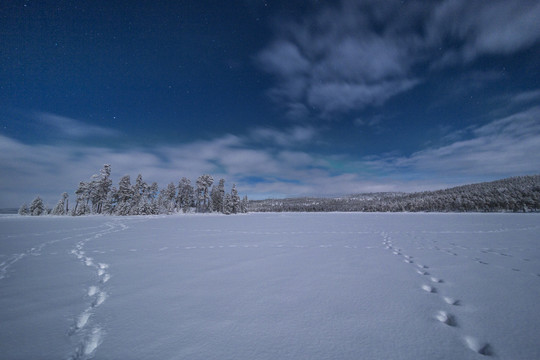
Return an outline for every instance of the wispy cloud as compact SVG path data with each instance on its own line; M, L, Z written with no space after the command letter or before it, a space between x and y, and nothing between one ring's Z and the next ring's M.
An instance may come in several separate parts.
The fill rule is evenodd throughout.
M118 131L113 129L94 125L90 125L82 121L64 116L43 112L36 112L32 114L34 118L47 126L51 127L56 133L62 136L79 139L81 138L94 137L112 137L120 135Z
M457 135L460 139L442 147L425 149L417 152L408 157L398 157L376 160L372 165L398 172L419 173L426 177L434 176L479 178L487 176L493 178L538 173L540 165L540 107L535 107L506 117L495 120L482 126L471 129L470 135L465 138L463 132Z
M470 62L485 54L510 54L528 47L540 40L537 22L540 17L540 4L534 1L522 0L509 1L499 0L487 2L463 0L450 0L431 2L416 0L405 1L342 0L300 20L277 20L275 39L257 55L257 62L263 70L275 76L276 84L268 93L277 103L281 104L290 118L328 117L383 104L391 98L415 87L429 75L428 71Z
M278 130L274 128L266 127L262 127L252 130L249 139L256 142L273 143L283 147L293 147L310 142L317 136L317 131L314 127L306 126L296 126L289 129L283 130Z
M434 10L427 23L427 32L430 45L442 44L447 41L454 41L459 46L445 54L446 60L470 61L484 54L509 54L527 47L540 40L540 34L538 30L538 20L540 16L540 3L533 1L522 0L510 1L499 0L487 2L462 0L442 1Z
M373 191L406 191L439 188L453 184L493 178L537 173L540 168L540 107L534 107L455 134L445 146L423 149L408 156L382 155L358 159L344 154L323 155L312 151L303 151L294 145L298 141L313 141L318 131L308 127L295 127L281 131L266 128L254 129L242 135L226 135L208 140L147 148L115 149L110 147L69 144L26 144L5 136L0 136L0 165L3 170L0 174L0 206L17 206L24 201L30 201L37 194L42 195L52 206L63 191L73 192L79 181L88 179L106 163L111 163L116 182L124 174L135 176L140 172L147 181L157 181L162 187L171 182L176 182L183 176L193 179L206 172L227 179L228 184L237 183L242 192L256 198L268 197L312 195L334 195ZM273 146L262 146L255 141L257 137Z
M511 100L514 103L526 103L530 102L539 101L540 99L540 89L536 89L538 90L534 90L522 92L513 96Z
M382 103L394 95L407 90L417 84L418 80L410 77L409 70L412 63L409 59L410 46L414 46L414 39L381 33L377 33L369 23L376 8L375 4L365 4L369 9L344 0L336 9L329 7L301 22L290 22L280 23L277 39L258 55L258 63L264 70L276 76L277 84L270 92L271 97L282 104L292 119L312 113L318 116L328 116ZM290 112L290 108L301 111Z

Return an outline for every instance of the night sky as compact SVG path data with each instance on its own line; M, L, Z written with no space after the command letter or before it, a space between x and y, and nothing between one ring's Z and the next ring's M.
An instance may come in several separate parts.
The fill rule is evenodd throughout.
M161 188L185 176L194 180L204 172L227 180L228 187L236 183L242 195L257 198L312 195L334 195L378 191L412 191L433 189L540 172L540 1L522 0L384 1L380 0L332 1L299 0L161 1L28 1L9 0L0 3L0 207L16 207L40 194L51 207L65 190L72 195L79 181L88 179L106 163L111 163L115 184L124 173L160 183Z

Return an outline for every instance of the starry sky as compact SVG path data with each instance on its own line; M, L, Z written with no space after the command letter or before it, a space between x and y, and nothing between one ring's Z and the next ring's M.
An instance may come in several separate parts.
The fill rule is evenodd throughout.
M204 172L238 185L241 194L253 199L305 195L328 196L363 192L427 190L540 172L540 1L412 0L313 0L147 1L131 0L51 1L13 0L0 3L0 207L16 207L40 194L53 207L63 191L73 194L79 181L88 179L106 163L111 163L115 185L122 175L141 176L148 182L156 181L163 187L185 176L194 180Z

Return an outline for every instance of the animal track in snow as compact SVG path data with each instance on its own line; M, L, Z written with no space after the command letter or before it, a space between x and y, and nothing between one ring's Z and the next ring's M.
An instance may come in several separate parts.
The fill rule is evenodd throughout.
M441 310L435 316L437 320L449 326L457 326L456 321L454 316L446 312Z
M99 291L96 298L92 303L92 305L90 306L94 308L99 306L105 301L107 297L107 293L103 291Z
M488 263L484 261L482 261L482 260L478 258L474 258L475 261L483 265L488 265Z
M77 360L90 359L93 357L96 350L102 342L102 331L100 327L95 327L88 336L84 338L77 348L76 352L69 360Z
M443 299L447 304L456 306L460 304L460 300L449 297L443 297Z
M460 335L468 348L480 355L489 356L494 354L491 345L472 336L465 336L462 332ZM458 329L458 322L459 318L452 313L443 308L434 314L435 319L445 325ZM444 285L445 281L437 276L432 276L427 270L431 267L415 261L415 271L420 275L425 276L429 276L429 279L432 284L442 284ZM449 306L458 311L461 304L459 299L447 296L440 296L440 299L446 303L445 306ZM436 246L429 250L437 250L448 254L452 256L462 256L469 257L464 253L460 255L454 252L454 248L442 248ZM424 283L420 288L424 291L431 294L438 294L443 291L433 286ZM490 253L501 256L505 256L501 250L497 252L490 249L487 249L491 251L482 251L485 253ZM473 259L481 265L488 265L488 263L478 258ZM507 269L515 271L521 270L517 267ZM469 249L457 246L463 250L471 251ZM408 256L404 255L405 261L410 259ZM399 251L395 248L390 251ZM536 275L540 277L540 272ZM420 248L425 249L425 247Z
M464 339L465 343L469 349L470 349L479 354L488 356L493 354L491 347L488 343L481 341L471 336L465 336Z
M88 290L88 296L93 296L98 292L98 288L95 286L90 286Z
M107 283L110 279L110 276L107 272L102 278L100 282L103 284Z
M79 316L76 323L76 329L80 329L84 327L87 323L91 315L90 311L86 310L81 314Z
M109 265L105 263L95 262L93 258L85 255L84 247L86 243L112 233L125 230L128 226L112 222L107 223L108 229L102 231L97 234L92 234L83 240L79 241L71 252L86 266L95 270L100 281L94 285L88 287L87 294L92 300L88 307L81 313L76 318L68 334L70 336L76 333L82 332L83 340L79 343L71 357L72 360L84 360L93 358L95 352L101 343L104 334L99 325L94 324L92 330L88 330L89 324L91 324L93 315L98 307L104 303L108 296L107 292L103 291L103 285L110 279L110 275L108 271Z

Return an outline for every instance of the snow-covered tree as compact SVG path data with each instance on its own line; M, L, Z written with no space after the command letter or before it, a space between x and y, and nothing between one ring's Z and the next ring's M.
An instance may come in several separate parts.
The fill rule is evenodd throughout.
M76 195L76 202L75 206L72 211L72 215L77 216L84 215L89 213L89 209L88 205L90 188L88 183L81 181L75 193Z
M209 189L212 185L214 180L211 175L206 174L200 176L197 180L196 184L197 186L197 212L209 212L211 203Z
M218 185L212 187L211 195L213 212L214 211L223 213L223 205L225 193L225 181L224 179L220 179Z
M68 212L68 210L66 210L66 204L68 197L68 195L65 191L62 195L62 198L61 198L53 209L52 211L52 215L66 215Z
M130 175L125 175L119 180L118 188L112 187L111 172L110 164L105 164L98 174L92 176L91 180L87 182L81 181L76 191L76 203L70 214L77 216L93 213L97 214L122 215L144 215L164 213L169 214L178 211L188 212L194 206L197 212L212 212L210 211L236 213L245 211L235 185L228 197L228 207L225 211L225 180L221 178L217 186L212 187L214 180L212 176L207 174L201 176L197 179L195 191L190 180L184 177L180 181L177 188L172 182L160 191L156 182L150 185L143 181L142 174L138 175L133 186L130 180ZM63 194L63 197L51 212L56 215L68 213L67 194ZM26 213L22 207L20 213Z
M18 212L19 215L29 215L29 211L27 203L23 203L19 209Z
M150 214L158 214L159 210L157 201L158 193L158 186L157 182L153 182L148 189L147 197L150 210Z
M130 180L130 175L125 175L120 179L117 193L118 203L115 209L115 215L129 215L131 212L132 205L133 191Z
M42 199L38 196L32 201L32 202L29 208L29 211L30 215L35 216L45 215L46 211L45 206Z
M232 202L231 195L228 193L226 193L224 199L223 210L223 214L224 214L228 215L232 213L233 208L232 207Z
M107 195L104 202L103 201L102 212L104 214L111 215L114 213L117 202L117 191L115 187L111 187L111 188L107 194Z
M168 214L173 213L175 208L176 202L175 197L176 199L176 188L174 183L169 183L166 188L162 189L159 196L160 212Z
M146 194L148 185L143 181L141 174L138 174L135 183L132 188L132 196L131 201L132 205L131 210L131 214L136 215L142 214L141 212L144 207L146 201L145 194Z
M110 179L111 171L111 165L105 164L98 174L93 175L90 184L90 197L92 204L92 212L98 214L102 213L103 204L112 185L112 180Z
M184 213L188 212L191 207L194 200L194 194L193 196L194 191L190 180L184 177L180 181L178 185L178 190L176 202L177 204L177 208L179 209L181 208Z
M240 212L243 213L247 213L248 211L248 198L246 194L242 199L240 205Z
M241 201L237 191L236 186L234 183L233 186L231 190L231 212L234 214L239 213L241 212L240 205Z

